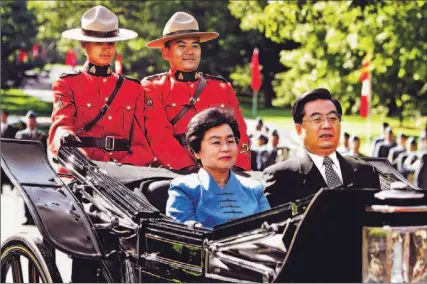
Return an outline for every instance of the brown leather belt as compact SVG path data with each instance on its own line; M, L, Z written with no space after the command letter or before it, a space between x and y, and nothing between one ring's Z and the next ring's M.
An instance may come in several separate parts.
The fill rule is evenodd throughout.
M82 142L82 143L81 147L80 145L77 147L88 148L99 148L108 151L128 151L130 148L130 143L129 139L116 139L115 137L111 136L107 136L102 138L94 137L79 137Z
M182 134L175 134L174 137L178 140L181 145L185 147L186 145L187 147L187 143L185 134L184 133Z

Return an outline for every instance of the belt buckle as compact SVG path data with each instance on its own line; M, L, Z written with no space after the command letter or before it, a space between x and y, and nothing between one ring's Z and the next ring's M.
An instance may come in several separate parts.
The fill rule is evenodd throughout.
M193 104L197 101L193 98L195 97L192 97L189 99L190 103L191 104Z
M106 136L105 139L105 150L109 151L113 151L114 150L115 142L115 138L112 136Z

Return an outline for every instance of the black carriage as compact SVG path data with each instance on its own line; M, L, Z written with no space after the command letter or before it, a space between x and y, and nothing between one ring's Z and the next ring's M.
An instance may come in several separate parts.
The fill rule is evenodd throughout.
M5 282L7 275L12 274L13 282L23 282L22 258L28 263L28 282L63 282L55 262L55 250L59 250L75 258L91 260L97 263L97 281L103 282L365 282L426 281L427 245L427 193L411 185L396 172L385 159L368 159L380 172L382 190L368 189L323 189L312 196L273 208L268 211L226 223L209 230L176 223L164 214L168 184L177 174L164 169L145 168L90 161L75 148L62 147L57 161L71 172L72 177L59 177L49 163L38 142L2 139L2 167L20 192L34 219L43 239L36 240L24 235L12 236L3 243L1 249L1 281ZM257 178L258 173L243 173ZM399 190L391 188L399 185Z

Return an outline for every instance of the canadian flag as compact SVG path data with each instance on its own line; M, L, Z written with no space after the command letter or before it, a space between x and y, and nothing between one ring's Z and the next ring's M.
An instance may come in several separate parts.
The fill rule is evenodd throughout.
M363 58L362 70L360 78L362 82L362 86L360 104L360 113L361 117L366 118L368 117L371 98L371 84L370 63L371 57L370 53L366 53L364 60Z
M262 83L261 80L261 75L259 67L259 52L258 48L255 48L253 52L252 58L251 61L251 67L252 75L251 86L254 91L259 91L260 88Z

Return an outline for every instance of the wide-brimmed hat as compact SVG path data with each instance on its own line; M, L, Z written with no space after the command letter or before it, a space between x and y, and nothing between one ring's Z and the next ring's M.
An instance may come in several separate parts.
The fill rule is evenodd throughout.
M137 33L131 30L125 29L119 29L118 24L118 17L106 7L100 5L92 8L84 13L81 19L81 28L77 28L65 31L62 34L63 37L80 41L95 42L109 42L127 40L137 37Z
M171 40L179 38L188 37L198 37L201 42L205 42L216 38L220 35L215 32L200 32L197 20L191 15L187 13L183 12L176 12L169 20L166 24L163 31L163 37L152 41L146 44L146 47L151 48L160 48L164 47L164 43Z

